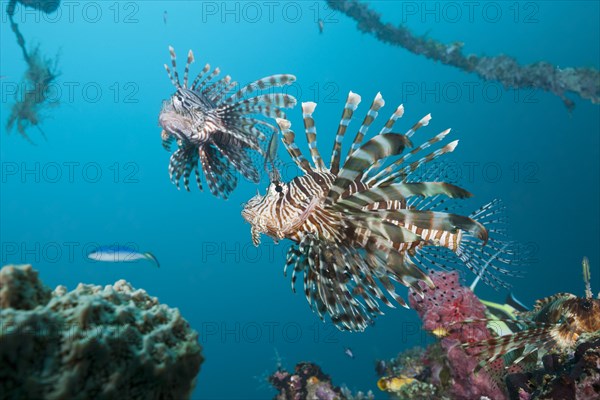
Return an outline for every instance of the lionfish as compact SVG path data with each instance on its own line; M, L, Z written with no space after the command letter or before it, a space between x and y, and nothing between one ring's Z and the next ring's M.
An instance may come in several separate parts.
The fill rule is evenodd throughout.
M581 297L568 293L560 293L538 300L531 311L521 312L516 313L516 318L509 321L513 325L517 325L520 329L515 332L487 340L464 344L471 354L482 358L481 366L491 363L503 356L507 368L525 361L535 363L541 354L550 351L562 351L571 349L576 343L581 334L600 331L600 293L594 299L590 281L589 260L585 256L582 263L585 286L585 296ZM464 321L469 323L474 321Z
M164 149L170 150L174 140L178 145L170 159L169 172L171 180L179 189L179 182L183 177L184 188L189 191L190 174L195 173L198 188L202 190L201 176L199 170L200 165L212 194L226 199L237 185L237 171L249 181L259 182L259 173L253 161L251 152L264 153L260 146L268 133L276 134L278 130L274 125L257 117L277 118L286 116L280 108L291 108L297 103L294 97L283 93L255 93L291 84L295 81L295 76L286 74L273 75L252 82L230 95L230 91L238 85L229 75L217 80L220 71L219 67L212 69L208 63L188 87L189 66L195 60L192 51L188 53L182 86L176 68L176 55L173 48L169 47L173 71L165 64L168 75L176 90L168 101L164 101L159 118L159 124L163 129L161 135Z
M473 196L468 191L449 183L434 181L414 181L413 177L421 166L455 149L459 141L453 141L436 150L424 155L423 150L447 137L449 128L415 148L410 139L422 127L428 125L432 115L425 116L404 134L391 133L394 123L405 113L402 105L396 109L379 133L369 140L363 140L385 102L378 92L357 133L345 161L341 163L342 141L362 97L350 91L337 131L329 168L324 162L317 147L316 128L312 115L317 104L311 102L303 103L302 107L306 136L313 164L308 161L295 143L295 135L288 120L279 117L277 122L282 131L282 141L287 151L303 174L286 183L282 182L278 174L273 174L265 196L258 194L245 204L241 215L250 223L253 243L257 246L263 233L276 240L289 239L294 242L288 252L284 273L293 266L291 285L294 292L297 273L303 274L305 296L314 312L322 319L326 313L340 330L363 331L381 311L378 302L394 307L379 285L401 306L408 307L402 297L396 293L393 281L413 288L423 296L419 281L425 281L431 288L433 283L423 270L426 263L439 264L444 255L428 253L428 249L444 249L450 252L446 258L456 260L478 273L494 253L496 262L510 264L510 249L504 248L499 240L489 236L495 232L482 225L500 222L501 203L496 200L467 217L451 213L443 205L445 198L462 199ZM492 264L482 279L489 284L505 285L496 273L509 274L509 269ZM421 156L415 162L406 163L413 156ZM401 156L392 162L393 156Z

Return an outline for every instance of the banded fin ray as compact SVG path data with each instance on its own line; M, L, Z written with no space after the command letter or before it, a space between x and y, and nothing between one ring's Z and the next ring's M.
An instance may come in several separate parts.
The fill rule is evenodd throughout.
M330 172L335 175L337 175L339 171L343 139L348 126L352 119L353 114L361 100L361 96L350 91L347 98L337 131L332 152L330 167Z
M376 187L365 191L359 192L338 201L335 205L341 207L362 208L377 202L387 202L393 200L399 200L401 201L413 196L430 197L441 195L445 195L451 198L457 198L462 199L472 197L471 193L455 185L442 182L416 182L408 183L404 182L383 187Z
M237 185L237 177L232 168L232 164L227 163L225 156L212 146L204 146L199 149L199 154L202 166L207 182L209 189L213 195L227 199L231 192L234 190Z
M380 184L379 180L383 178L382 182L391 181L395 178L389 176L394 172L405 163L406 163L409 158L423 150L438 142L442 140L450 133L450 129L447 129L424 143L408 152L397 160L379 172L374 176L368 180L368 184L376 185Z
M512 365L516 365L529 355L540 349L548 349L552 347L556 344L555 336L559 329L560 324L549 324L538 322L518 320L518 323L525 324L528 328L517 332L497 337L476 342L463 344L463 346L472 356L481 357L480 366L490 363L516 350L524 349L523 353L512 361ZM481 320L467 320L462 323L468 324L479 322L493 323L493 321L483 319ZM515 320L509 320L505 322L515 323Z
M370 126L376 119L378 115L378 111L385 105L385 101L379 92L378 92L371 105L352 143L346 159L346 163L351 155L358 149L367 133Z
M295 133L291 129L291 124L289 120L283 119L276 119L277 123L282 131L283 136L282 141L286 149L293 160L296 164L305 174L309 174L313 172L311 165L302 153L295 142Z
M346 161L336 178L327 196L327 203L334 204L345 191L348 186L362 174L364 170L377 160L393 155L401 153L406 147L411 145L406 136L392 133L389 133L376 136L365 143L361 147L354 151Z
M226 100L226 103L234 103L245 97L247 95L253 92L260 90L268 89L274 87L278 87L282 86L289 85L295 82L296 78L294 75L288 74L277 74L262 78L250 83L231 96Z
M413 225L423 229L448 231L449 232L456 233L458 229L472 233L476 237L485 243L488 239L488 231L482 224L470 218L456 214L446 213L435 211L413 210L397 210L391 211L381 210L377 212L384 218L397 221L404 225Z
M317 171L325 171L326 169L325 165L317 147L317 143L316 128L314 120L312 117L312 115L317 104L313 102L303 102L302 105L303 118L304 122L306 136L309 149L313 163Z

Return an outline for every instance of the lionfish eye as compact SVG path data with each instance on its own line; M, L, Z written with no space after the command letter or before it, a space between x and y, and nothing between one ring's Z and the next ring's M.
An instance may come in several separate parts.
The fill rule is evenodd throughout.
M283 189L281 185L277 184L275 188L275 191L279 193L282 193Z
M587 300L582 303L582 307L585 311L589 311L592 307L591 301Z

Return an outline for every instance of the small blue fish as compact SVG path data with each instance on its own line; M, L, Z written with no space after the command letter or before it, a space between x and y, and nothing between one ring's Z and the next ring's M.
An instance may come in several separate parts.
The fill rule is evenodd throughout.
M152 253L148 252L142 253L133 248L125 246L115 245L109 246L102 246L89 253L87 257L92 260L106 262L131 262L145 259L151 261L158 267L160 267L158 260Z
M349 358L354 359L355 357L353 353L351 348L349 347L345 347L344 350L344 352Z

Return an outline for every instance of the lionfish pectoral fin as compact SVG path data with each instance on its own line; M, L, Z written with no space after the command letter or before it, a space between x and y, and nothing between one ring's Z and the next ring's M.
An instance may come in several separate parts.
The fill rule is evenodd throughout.
M463 233L460 240L456 254L465 265L483 281L493 287L499 287L509 288L509 285L499 276L519 276L519 272L508 268L514 265L526 261L528 257L526 252L515 242L506 239L505 228L506 223L504 215L505 208L500 200L494 200L471 214L460 228Z
M524 352L518 357L513 360L512 364L516 364L520 362L529 355L540 349L549 349L556 343L555 336L558 333L559 325L553 324L546 324L529 321L519 321L530 328L502 336L476 342L463 344L468 353L474 356L482 358L482 364L490 363L518 349L524 349ZM477 322L475 321L464 321L464 323ZM486 321L489 323L493 321ZM514 321L508 321L514 323Z
M174 137L165 130L163 129L161 133L161 137L162 145L165 150L170 151L173 143L174 141Z
M251 233L252 241L254 246L257 247L259 246L261 241L260 239L261 233L256 226L253 225L251 228Z

